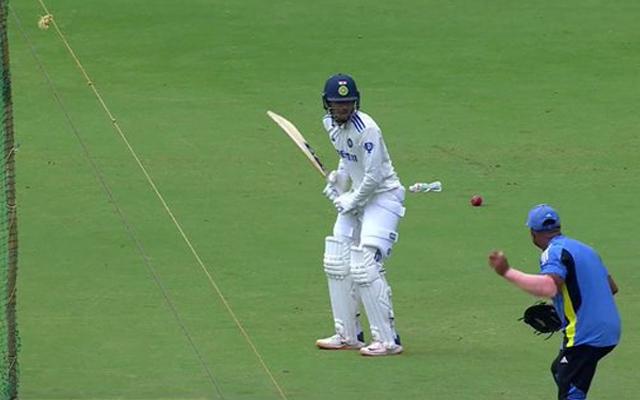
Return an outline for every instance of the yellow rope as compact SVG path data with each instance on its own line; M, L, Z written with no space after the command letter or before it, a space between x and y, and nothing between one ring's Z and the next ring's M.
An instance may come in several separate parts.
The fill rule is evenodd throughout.
M280 395L282 399L287 399L286 395L257 349L257 348L244 328L226 299L221 290L211 275L175 216L157 187L153 180L129 142L123 131L120 127L115 117L111 112L86 71L46 6L43 0L38 0L46 15L52 17L48 18L47 25L53 26L57 34L72 57L84 78L103 108L115 129L125 144L130 153L140 168L150 186L155 193L167 213L173 222L180 234L216 292L239 330L254 353L261 365Z

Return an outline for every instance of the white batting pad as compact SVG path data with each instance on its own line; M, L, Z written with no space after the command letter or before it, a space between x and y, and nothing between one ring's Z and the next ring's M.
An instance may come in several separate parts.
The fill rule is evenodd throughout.
M357 288L350 274L350 255L351 243L347 242L346 239L341 240L335 237L329 236L325 240L324 269L328 279L329 292L336 333L344 338L345 342L350 343L357 341L357 337L359 330L356 318L359 298Z
M354 280L357 284L362 301L364 305L374 341L381 341L385 346L394 347L396 337L393 308L391 300L391 289L384 278L382 265L375 260L376 248L360 247L351 247L351 270Z

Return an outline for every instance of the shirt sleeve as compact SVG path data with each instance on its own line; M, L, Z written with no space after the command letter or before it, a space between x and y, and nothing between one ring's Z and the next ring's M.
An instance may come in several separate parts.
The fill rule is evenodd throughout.
M348 175L348 173L346 169L345 163L343 159L339 159L339 161L337 169L338 172L344 174Z
M328 133L331 129L333 125L332 119L328 114L324 116L322 120L322 124L325 131Z
M365 130L362 135L359 145L362 146L361 152L363 160L364 174L361 184L356 188L354 188L354 199L359 205L363 205L377 188L383 180L382 172L383 154L383 150L382 135L378 129L373 127Z
M600 263L604 271L607 276L609 275L609 272L607 267L602 259L602 257L598 254L597 256Z
M552 274L557 275L563 279L566 279L567 272L566 267L562 264L561 259L562 247L550 246L542 254L540 260L540 273L545 275Z

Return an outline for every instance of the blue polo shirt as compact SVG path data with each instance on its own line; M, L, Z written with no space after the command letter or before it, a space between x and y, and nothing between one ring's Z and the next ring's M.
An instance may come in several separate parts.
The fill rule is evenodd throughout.
M560 235L553 238L547 248L542 254L540 260L541 274L556 274L564 280L564 284L553 300L558 315L562 318L565 337L564 347L570 347L584 345L603 347L615 345L619 342L621 331L621 321L608 280L608 272L600 257L596 251L583 243L565 236Z

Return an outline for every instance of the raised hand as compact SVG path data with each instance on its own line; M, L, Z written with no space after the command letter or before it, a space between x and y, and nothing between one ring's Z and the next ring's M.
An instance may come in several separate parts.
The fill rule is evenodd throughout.
M502 251L498 250L494 250L488 255L488 260L489 266L493 268L496 273L502 276L509 270L510 266L506 257Z

